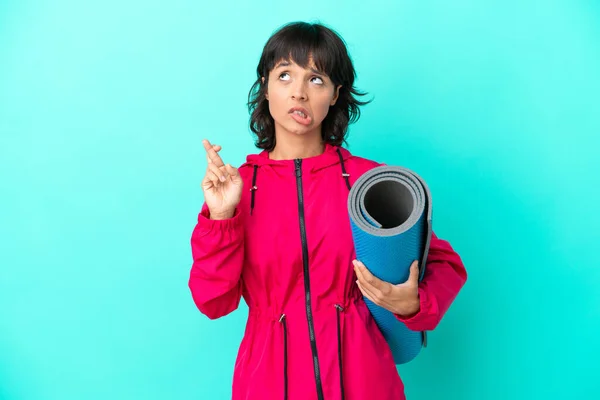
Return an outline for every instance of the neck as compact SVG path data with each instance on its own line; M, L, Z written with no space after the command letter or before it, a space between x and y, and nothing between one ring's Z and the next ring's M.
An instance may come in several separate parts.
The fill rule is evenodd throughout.
M276 135L276 146L269 154L269 158L275 160L280 160L301 159L321 155L325 149L325 143L322 141L320 132L315 132L318 134L292 135L282 137L283 135Z

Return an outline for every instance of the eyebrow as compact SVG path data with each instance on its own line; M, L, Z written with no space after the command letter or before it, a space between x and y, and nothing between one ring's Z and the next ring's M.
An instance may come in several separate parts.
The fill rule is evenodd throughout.
M282 67L286 67L291 65L291 63L287 61L282 61L273 68L276 69ZM310 70L314 73L318 75L325 76L326 74L317 70L317 69L311 67Z

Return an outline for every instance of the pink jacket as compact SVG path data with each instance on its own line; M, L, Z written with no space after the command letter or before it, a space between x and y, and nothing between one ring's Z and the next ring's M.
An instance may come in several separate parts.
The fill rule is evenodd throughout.
M370 314L357 286L352 264L355 254L347 208L348 188L361 174L381 164L352 155L344 148L327 145L324 154L300 160L270 160L266 151L249 156L239 170L244 183L244 193L233 217L228 220L210 220L206 203L202 208L191 239L193 259L189 282L192 297L199 310L211 319L219 318L235 310L243 296L249 308L248 320L234 368L232 394L233 400L367 400L404 400L404 388L388 346ZM424 278L419 287L420 311L410 318L397 317L413 330L434 330L466 281L467 275L460 258L447 241L440 239L433 233ZM342 167L350 174L348 183L342 175Z

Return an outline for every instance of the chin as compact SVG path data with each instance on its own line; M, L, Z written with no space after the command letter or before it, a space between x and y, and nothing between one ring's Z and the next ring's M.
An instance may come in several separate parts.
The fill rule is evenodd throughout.
M312 131L311 127L307 127L305 128L298 128L290 130L290 132L296 135L303 135L307 134Z
M295 135L304 135L314 130L314 126L312 124L308 126L302 126L296 123L286 126L284 125L285 130Z

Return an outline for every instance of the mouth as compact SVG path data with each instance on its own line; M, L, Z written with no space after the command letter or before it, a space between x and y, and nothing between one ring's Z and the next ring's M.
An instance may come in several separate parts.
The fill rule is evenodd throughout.
M311 123L312 119L308 112L305 108L301 107L292 107L288 112L293 119L297 122L303 125L308 125Z

